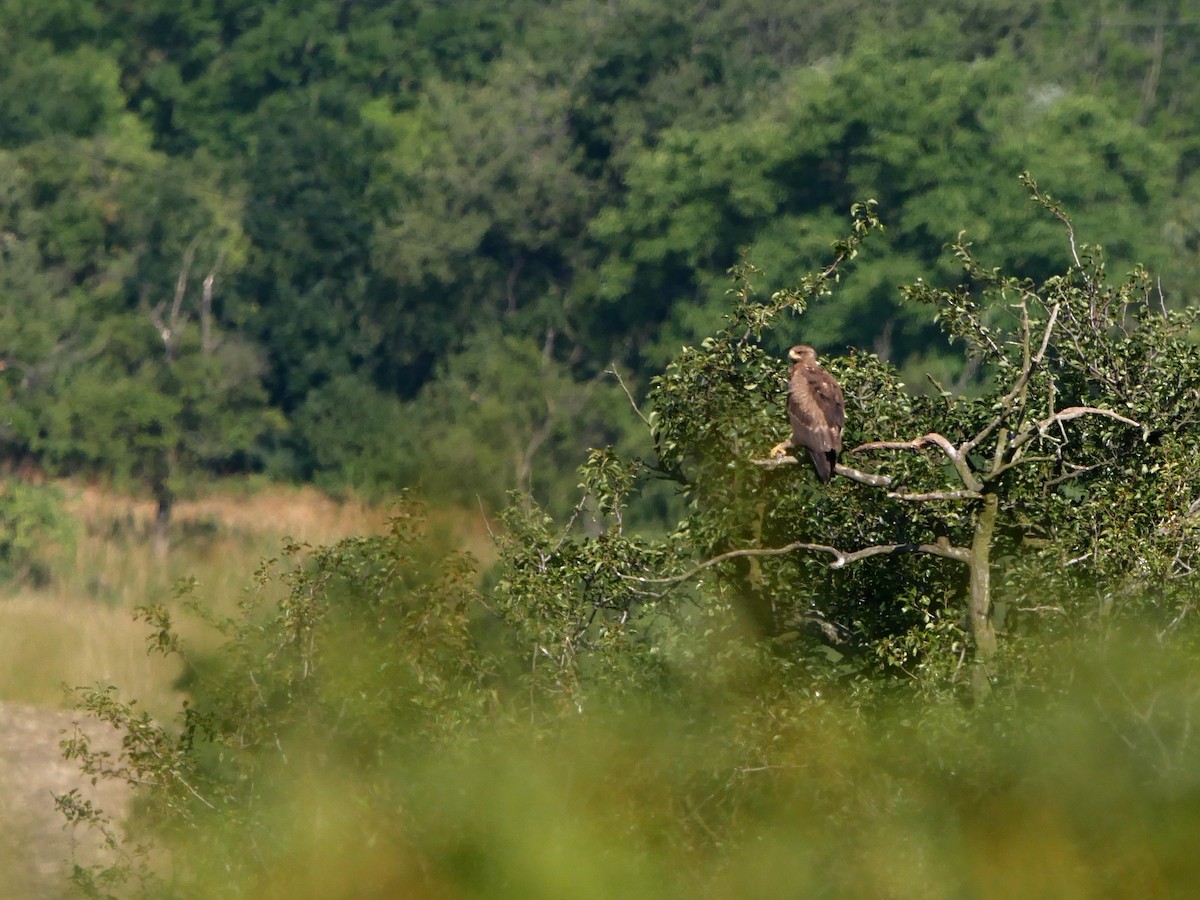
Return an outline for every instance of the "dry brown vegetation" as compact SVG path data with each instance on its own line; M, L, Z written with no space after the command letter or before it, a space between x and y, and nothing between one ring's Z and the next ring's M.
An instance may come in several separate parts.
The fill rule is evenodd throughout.
M172 686L177 666L146 653L146 628L132 619L135 606L168 600L178 578L197 578L196 599L217 613L230 611L262 560L276 554L285 539L316 545L378 530L387 520L387 510L354 499L336 500L312 488L272 485L256 488L232 482L177 505L172 525L172 545L166 556L156 553L152 538L154 502L85 484L64 482L59 485L78 524L77 540L53 564L47 586L23 586L0 593L0 700L48 706L65 704L64 685L115 684L153 711L166 713L177 705L178 695Z

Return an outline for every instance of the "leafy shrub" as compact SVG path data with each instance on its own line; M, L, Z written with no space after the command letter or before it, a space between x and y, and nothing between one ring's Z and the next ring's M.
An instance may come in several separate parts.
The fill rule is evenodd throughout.
M76 538L74 522L62 507L62 494L57 488L25 482L15 478L9 478L0 485L0 576L19 584L28 583L43 585L50 579L54 558L72 547Z
M143 814L163 836L193 836L212 814L224 820L220 844L228 851L263 834L278 797L294 779L335 766L357 771L354 802L385 817L390 809L406 802L389 771L415 746L455 747L496 699L487 686L488 666L470 636L472 617L483 610L471 558L448 550L427 529L419 506L408 501L398 506L386 535L347 539L328 547L285 546L281 558L264 563L237 619L210 621L226 640L214 656L197 656L180 640L166 604L143 608L138 613L152 628L151 649L182 656L188 665L185 683L193 698L184 706L182 730L176 734L104 685L79 692L82 707L126 732L124 752L115 760L93 750L81 734L69 741L67 752L93 774L126 779L150 789ZM89 892L136 876L151 879L140 858L132 853L112 868L77 872L77 879ZM59 800L71 818L110 828L101 815L69 796ZM185 860L177 876L185 881L204 867ZM176 598L187 604L192 584L183 582ZM248 873L253 874L254 860L244 858Z

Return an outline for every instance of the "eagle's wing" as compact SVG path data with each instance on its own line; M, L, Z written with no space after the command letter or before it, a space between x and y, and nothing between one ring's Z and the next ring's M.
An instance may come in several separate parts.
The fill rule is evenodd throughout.
M791 368L789 376L788 410L793 434L792 447L804 447L807 451L818 479L825 485L831 480L842 445L842 430L845 416L843 394L839 386L830 375L818 366L798 363Z
M843 394L840 387L829 374L819 367L798 365L793 368L790 378L788 402L788 410L793 432L793 443L819 453L838 452L841 448L841 437L845 416Z

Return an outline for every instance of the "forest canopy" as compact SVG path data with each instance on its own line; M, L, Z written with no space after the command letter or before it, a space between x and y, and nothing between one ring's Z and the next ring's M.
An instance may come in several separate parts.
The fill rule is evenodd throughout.
M9 462L144 486L164 501L199 477L248 471L384 495L409 484L498 507L513 486L555 506L573 484L575 463L589 445L646 451L609 369L615 364L638 397L677 350L720 325L727 270L747 248L767 291L791 285L820 263L853 200L875 197L889 230L831 305L805 320L806 340L826 352L858 347L913 373L928 371L960 390L976 375L946 348L927 309L901 304L897 286L918 277L948 288L956 275L941 249L963 229L996 250L996 264L1041 279L1068 263L1050 224L1035 214L1015 177L1027 169L1059 196L1113 265L1147 264L1172 308L1193 303L1200 235L1200 163L1193 124L1200 113L1200 31L1184 3L1066 5L1048 0L967 0L934 9L914 0L882 4L729 0L672 8L647 0L418 3L143 3L11 2L0 5L3 187L0 214L4 259L0 335L0 445Z

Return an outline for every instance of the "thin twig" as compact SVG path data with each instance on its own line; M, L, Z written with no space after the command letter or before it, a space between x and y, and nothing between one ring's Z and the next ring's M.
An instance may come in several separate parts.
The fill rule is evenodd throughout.
M653 430L653 427L647 416L642 413L629 389L620 374L614 361L605 372L613 374L619 385L627 397L634 411L637 415L649 429Z
M969 454L997 428L1012 411L1012 406L1025 389L1033 373L1041 363L1047 351L1062 303L1055 303L1050 312L1038 351L1024 366L1016 384L998 403L1000 410L986 426L972 438L962 445L961 450L962 454Z
M498 540L489 522L481 497L477 493L477 500L486 531L494 544L498 545Z

